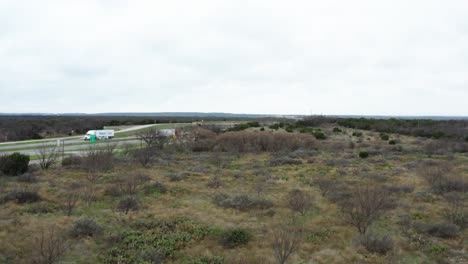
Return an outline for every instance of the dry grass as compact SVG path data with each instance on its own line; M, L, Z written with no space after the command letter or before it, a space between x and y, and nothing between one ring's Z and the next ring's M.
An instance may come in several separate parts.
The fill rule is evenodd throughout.
M413 229L406 230L399 222L402 216L408 216L413 222L432 223L443 221L443 209L447 206L444 198L429 191L430 187L415 167L405 166L412 162L417 163L428 156L416 151L418 142L412 137L398 136L399 143L405 151L396 151L374 133L366 131L361 138L350 136L353 130L345 129L343 133L331 133L332 126L321 128L328 135L327 140L318 142L314 156L299 156L305 163L293 165L268 166L273 156L266 152L231 155L221 162L213 159L211 154L199 153L176 153L170 163L159 163L146 168L136 165L115 165L113 169L103 173L94 185L96 201L88 205L80 199L70 217L59 208L49 213L30 213L31 204L20 205L13 202L0 204L0 262L21 263L28 260L28 252L35 245L29 234L37 234L45 225L54 224L61 230L68 230L78 218L91 218L104 228L102 236L98 238L78 239L68 238L70 245L62 260L74 263L99 263L101 255L116 245L116 236L131 229L136 220L171 219L182 216L213 229L212 233L199 241L190 241L169 259L169 263L181 263L200 256L222 256L226 263L276 263L271 245L274 238L273 227L283 224L285 219L289 219L293 216L287 202L287 194L295 189L300 189L313 199L313 206L302 215L297 213L294 221L303 228L304 240L297 252L288 259L289 263L438 263L441 254L446 263L455 263L468 250L467 229L463 230L458 237L451 239L441 239L424 235L425 244L420 245L415 242ZM313 183L319 179L329 179L349 187L368 185L415 186L414 192L392 194L398 203L398 207L382 215L370 228L374 232L391 235L395 242L395 249L387 255L372 254L352 243L358 232L344 221L338 205L322 194L318 185ZM58 169L44 172L36 183L19 182L12 178L0 178L0 189L3 194L13 189L32 187L38 189L44 205L52 207L63 202L63 193L74 183L87 184L87 173L78 169ZM117 211L116 206L120 198L106 195L105 190L116 183L124 175L131 175L136 171L147 176L150 180L138 187L133 195L141 202L141 210L125 214ZM213 197L218 193L243 194L270 200L274 206L269 209L238 210L220 207L213 203ZM217 233L224 229L241 227L252 231L253 239L248 245L226 250L220 245ZM449 159L445 156L431 156L432 159L446 160L460 176L468 177L468 156L457 154ZM159 182L167 187L167 193L144 192L144 186ZM179 181L171 181L166 175L189 171L188 176ZM360 150L375 150L368 159L361 159L356 155ZM217 189L206 185L215 178L223 183ZM355 142L351 149L349 142ZM314 162L307 162L312 157ZM85 190L78 185L78 190Z

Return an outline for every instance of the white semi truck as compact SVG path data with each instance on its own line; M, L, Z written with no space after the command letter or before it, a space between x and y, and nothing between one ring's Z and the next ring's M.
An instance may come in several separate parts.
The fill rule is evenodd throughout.
M89 130L84 136L83 138L85 141L93 139L91 138L95 136L95 140L103 140L112 139L114 136L114 130Z

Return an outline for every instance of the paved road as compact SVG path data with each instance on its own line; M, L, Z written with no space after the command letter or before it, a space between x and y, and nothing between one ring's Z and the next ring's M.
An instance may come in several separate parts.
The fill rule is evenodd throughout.
M140 143L140 140L135 139L133 140L119 141L115 140L111 140L103 142L97 142L95 143L91 142L87 142L87 144L75 145L68 145L68 147L65 143L64 150L65 153L70 152L82 152L87 150L91 147L105 147L107 143L115 144L118 147L127 144L136 144ZM10 154L14 152L19 152L23 154L30 155L37 155L37 149L26 149L28 150L21 149L23 150L11 151L6 151L0 152L0 154ZM61 147L60 150L62 150Z
M88 142L88 144L82 144L86 142L82 140L82 136L73 136L71 137L49 138L50 139L32 140L26 141L8 142L0 143L0 154L7 154L15 152L15 150L24 154L32 155L36 155L36 149L41 146L45 144L50 145L55 145L57 140L63 140L65 144L65 152L70 151L81 150L89 148L91 144L96 144L94 143ZM140 142L134 138L136 137L127 137L115 138L105 142L112 142L119 145L124 144L134 144ZM161 124L152 124L150 125L141 125L123 129L115 132L117 134L146 128L148 127L160 125ZM71 145L79 143L83 143L79 145ZM96 143L100 144L101 142Z

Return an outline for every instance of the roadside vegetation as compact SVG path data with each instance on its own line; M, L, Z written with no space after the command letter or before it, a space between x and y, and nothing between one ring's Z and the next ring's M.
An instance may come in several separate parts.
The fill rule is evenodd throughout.
M215 263L464 263L468 262L468 220L467 201L468 157L467 144L462 137L416 137L409 133L400 134L395 131L365 130L320 119L315 121L308 119L295 122L253 122L227 127L205 124L183 127L176 137L165 137L155 129L148 129L135 134L142 142L138 148L130 147L117 151L114 145L88 149L80 156L58 157L54 148L45 146L38 148L39 163L31 164L29 157L18 153L0 156L0 263L185 263L190 264Z

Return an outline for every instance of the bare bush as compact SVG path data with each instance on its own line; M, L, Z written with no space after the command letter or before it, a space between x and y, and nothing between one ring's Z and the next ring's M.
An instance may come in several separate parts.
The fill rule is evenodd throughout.
M213 165L219 170L227 168L227 167L232 161L232 155L220 153L221 152L213 152L211 155L210 159L209 157L209 162Z
M292 254L294 254L300 247L302 243L302 231L298 228L286 225L283 225L276 228L273 232L273 238L272 247L274 254L276 260L278 264L284 264Z
M121 193L128 195L133 195L137 193L138 187L144 184L150 180L149 176L140 172L132 172L124 176L121 176L117 184L118 184Z
M280 157L270 160L270 165L273 166L290 165L294 165L303 164L303 162L301 159L288 157L289 156L283 156L285 157Z
M466 183L463 178L450 175L453 166L449 163L444 161L439 161L429 160L424 163L424 167L420 169L420 173L426 180L431 187L432 191L438 194L442 194L450 192L464 192L466 189Z
M429 184L431 187L435 187L440 184L445 177L449 174L452 169L452 167L448 162L444 162L432 160L427 160L421 165L424 167L420 168L420 172L425 179Z
M189 175L190 177L190 172L189 172L183 171L185 172L172 173L167 175L167 177L168 177L170 181L180 181L188 177Z
M465 199L463 195L458 193L448 193L444 195L444 197L448 206L445 207L443 214L446 220L463 228L468 225L468 212L466 203Z
M80 197L78 193L75 191L70 191L63 195L62 208L64 212L65 212L67 216L71 216L78 202Z
M31 183L35 183L37 182L39 177L32 173L28 172L25 173L17 177L18 182Z
M312 135L306 134L276 133L267 133L244 131L238 132L229 132L219 135L216 139L216 144L215 149L220 151L237 152L261 152L266 151L270 152L287 151L293 151L302 148L313 148L315 144L315 139Z
M357 187L352 193L351 199L346 203L342 204L342 210L345 221L355 227L360 234L364 234L372 223L378 219L383 212L394 207L386 191L381 188L373 186L368 186L366 187Z
M95 182L88 182L84 187L82 195L83 200L86 202L87 206L91 206L93 202L97 201L96 188L94 185Z
M460 230L459 226L449 223L436 223L434 224L423 224L421 228L423 231L432 236L443 238L452 238L457 237Z
M267 209L272 207L274 205L271 201L261 198L252 197L248 195L241 194L237 195L229 195L220 193L216 195L213 200L215 204L221 207L238 209L238 210L261 209Z
M62 167L75 168L79 168L82 160L80 156L75 155L71 155L63 158L61 164L62 162Z
M60 153L60 152L59 148L55 145L48 145L44 143L36 150L36 151L41 169L46 170L48 169L56 163L59 157Z
M113 168L113 156L115 151L116 145L109 143L104 144L106 145L99 145L95 147L91 147L87 150L82 158L81 167L89 174L96 174L108 171Z
M216 134L212 131L203 128L197 127L192 129L191 133L188 134L187 139L188 143L190 146L191 150L195 152L210 151L212 150L215 143Z
M19 204L32 203L37 202L41 200L41 198L37 191L26 188L28 189L13 190L8 193L3 197L3 201L5 202L10 201L14 201Z
M448 177L443 177L440 182L439 181L437 185L433 186L433 189L436 193L441 194L451 192L466 192L467 188L467 182L461 177L454 176L450 176Z
M393 249L394 245L393 240L388 236L378 237L377 235L369 233L359 235L358 239L358 243L365 247L369 252L376 253L383 255L387 254L387 253Z
M145 146L145 147L133 151L133 158L140 164L144 167L147 167L151 165L154 161L157 155L157 151L156 147L150 146Z
M322 195L322 196L326 196L329 192L333 190L334 186L336 185L334 181L330 179L320 178L313 180L313 183L318 186Z
M287 197L287 202L290 209L294 212L298 212L302 215L305 215L308 210L312 207L312 198L306 193L298 189L295 189L290 192L289 193Z
M385 186L384 189L390 193L411 193L414 191L415 187L412 185L388 185L390 186Z
M210 180L207 184L208 187L213 188L218 188L222 186L222 181L221 181L219 176L215 176L210 179Z
M125 214L127 214L131 211L136 211L140 209L140 203L138 199L134 197L130 196L120 200L117 205L117 210Z
M57 263L62 257L68 249L68 245L63 235L58 230L55 226L46 229L42 228L37 235L34 240L34 245L32 249L30 262L34 264L50 264Z

